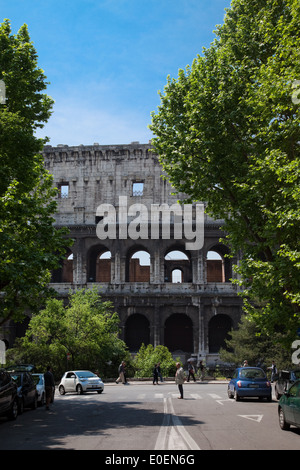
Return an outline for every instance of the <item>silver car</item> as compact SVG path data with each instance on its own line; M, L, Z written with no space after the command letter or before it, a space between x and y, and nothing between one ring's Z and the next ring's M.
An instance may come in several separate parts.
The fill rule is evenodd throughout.
M98 393L102 393L104 389L104 385L101 379L95 374L90 371L84 370L76 370L72 371L65 372L58 387L59 393L63 395L68 392L75 392L79 394L90 391L94 391Z

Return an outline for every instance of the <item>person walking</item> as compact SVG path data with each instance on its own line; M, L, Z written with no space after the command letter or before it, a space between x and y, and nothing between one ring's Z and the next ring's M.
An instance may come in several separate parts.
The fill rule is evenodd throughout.
M123 384L125 384L127 383L126 376L126 364L123 360L119 366L118 373L119 371L119 376L117 380L116 379L116 384L118 384L121 380Z
M196 381L195 377L194 373L195 375L195 370L193 365L190 361L188 364L188 377L187 382L189 382L191 376L193 379L195 383Z
M175 378L175 382L178 386L179 391L180 395L178 398L181 399L183 399L183 384L185 380L185 376L184 371L179 362L177 362L176 365L177 370L176 371Z
M277 374L277 368L274 360L273 359L271 367L268 367L268 369L271 369L271 383L273 383L275 379L275 377Z
M44 374L45 389L46 397L46 410L49 410L49 406L54 392L53 391L54 387L55 388L54 376L53 375L51 366L47 366L47 370Z
M205 368L205 367L202 360L201 359L199 364L200 374L200 380L202 381L204 380Z
M157 365L158 376L159 376L161 382L163 382L163 379L160 366L160 361Z
M158 386L158 366L156 363L153 370L153 385L157 384Z

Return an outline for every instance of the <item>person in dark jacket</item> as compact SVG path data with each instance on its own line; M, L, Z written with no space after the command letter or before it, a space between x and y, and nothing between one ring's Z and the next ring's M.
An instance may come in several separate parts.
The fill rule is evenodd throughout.
M49 410L49 406L52 398L53 390L55 388L54 375L53 377L51 366L47 366L47 370L45 374L44 375L45 388L46 396L46 410Z

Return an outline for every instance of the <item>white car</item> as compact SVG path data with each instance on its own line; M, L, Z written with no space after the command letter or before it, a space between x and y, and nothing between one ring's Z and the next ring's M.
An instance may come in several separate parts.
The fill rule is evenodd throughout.
M44 378L44 374L40 373L33 373L32 375L33 379L36 384L36 388L38 397L38 404L42 406L45 404L45 389Z
M76 370L72 371L65 372L58 387L59 392L62 396L67 392L75 392L79 394L90 391L95 391L98 393L102 393L104 389L104 385L101 379L95 374L90 371L84 370Z

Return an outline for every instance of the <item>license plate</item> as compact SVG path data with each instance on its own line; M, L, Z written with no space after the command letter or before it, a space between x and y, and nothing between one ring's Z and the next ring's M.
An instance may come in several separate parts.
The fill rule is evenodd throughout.
M252 388L259 388L259 385L257 384L250 384L249 387Z

